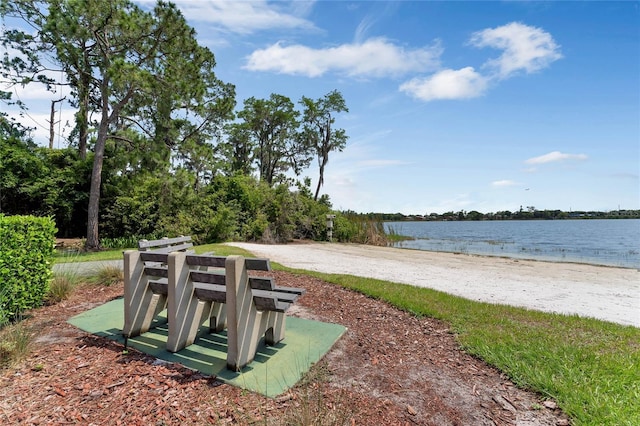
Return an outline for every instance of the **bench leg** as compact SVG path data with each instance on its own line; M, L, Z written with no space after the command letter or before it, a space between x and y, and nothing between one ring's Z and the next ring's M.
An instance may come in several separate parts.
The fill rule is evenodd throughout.
M274 345L283 340L285 336L286 317L285 313L277 312L266 312L262 315L268 315L266 322L265 341L266 345Z
M266 332L267 318L264 313L257 310L253 302L253 297L249 283L243 256L228 256L225 262L225 269L227 293L227 331L228 341L227 368L234 371L239 371L254 359L260 337Z
M200 325L206 320L211 318L213 307L211 302L200 301L195 297L193 285L189 277L189 268L186 262L186 254L182 252L177 252L169 254L168 263L169 276L168 281L168 322L169 333L167 343L167 350L171 352L177 352L194 342Z
M167 299L164 295L154 294L150 289L148 284L149 278L144 273L144 263L141 259L138 251L131 250L124 253L124 320L123 335L127 337L134 337L148 331L154 318L165 308Z
M209 328L211 332L222 332L226 327L226 304L222 303L213 303L211 312L210 323Z

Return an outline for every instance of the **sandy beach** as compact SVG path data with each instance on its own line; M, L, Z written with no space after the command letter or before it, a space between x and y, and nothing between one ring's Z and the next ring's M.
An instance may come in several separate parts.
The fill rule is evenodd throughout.
M349 244L325 243L296 243L284 245L270 245L247 243L228 243L252 252L256 257L265 257L288 267L331 273L347 274L380 279L434 289L478 301L516 306L548 312L571 314L640 327L640 272L635 269L618 268L569 263L562 263L422 251Z

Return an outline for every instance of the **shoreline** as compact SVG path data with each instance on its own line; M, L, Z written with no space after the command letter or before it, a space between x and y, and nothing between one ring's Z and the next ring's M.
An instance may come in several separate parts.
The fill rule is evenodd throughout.
M476 301L508 305L549 312L590 317L619 324L640 327L640 273L637 269L604 265L526 259L468 254L426 251L422 250L335 243L305 242L282 245L270 245L251 243L226 243L247 250L259 257L264 257L288 267L331 273L354 275L429 288Z
M387 247L389 248L403 250L413 250L432 253L443 253L456 255L473 256L491 258L498 258L510 260L538 262L568 264L583 265L610 268L631 269L640 272L640 265L629 266L599 263L591 263L587 261L583 261L576 259L574 260L558 259L550 257L546 258L542 257L538 258L522 256L519 256L515 254L498 254L482 253L458 251L444 251L423 249L411 247Z

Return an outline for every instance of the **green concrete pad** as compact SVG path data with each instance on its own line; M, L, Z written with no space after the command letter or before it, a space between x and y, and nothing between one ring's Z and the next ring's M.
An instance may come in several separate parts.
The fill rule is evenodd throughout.
M226 369L226 357L227 341L226 332L209 334L208 327L201 327L199 337L195 343L177 353L168 352L165 348L168 334L165 311L150 331L138 337L129 339L128 345L145 353L166 361L180 363L186 367L208 375L213 375L223 382L272 397L279 395L296 384L303 374L327 352L346 330L344 326L292 317L287 317L285 339L274 346L266 346L263 342L259 344L255 359L240 372L233 372ZM117 299L68 319L69 323L87 332L112 339L124 343L122 328L124 322L123 299Z

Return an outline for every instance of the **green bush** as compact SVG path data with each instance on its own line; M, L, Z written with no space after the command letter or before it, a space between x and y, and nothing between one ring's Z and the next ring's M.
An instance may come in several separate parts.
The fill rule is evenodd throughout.
M48 218L29 216L6 216L0 215L0 322L16 317L23 311L41 306L49 290L50 282L52 278L52 266L54 256L56 227L52 219Z

